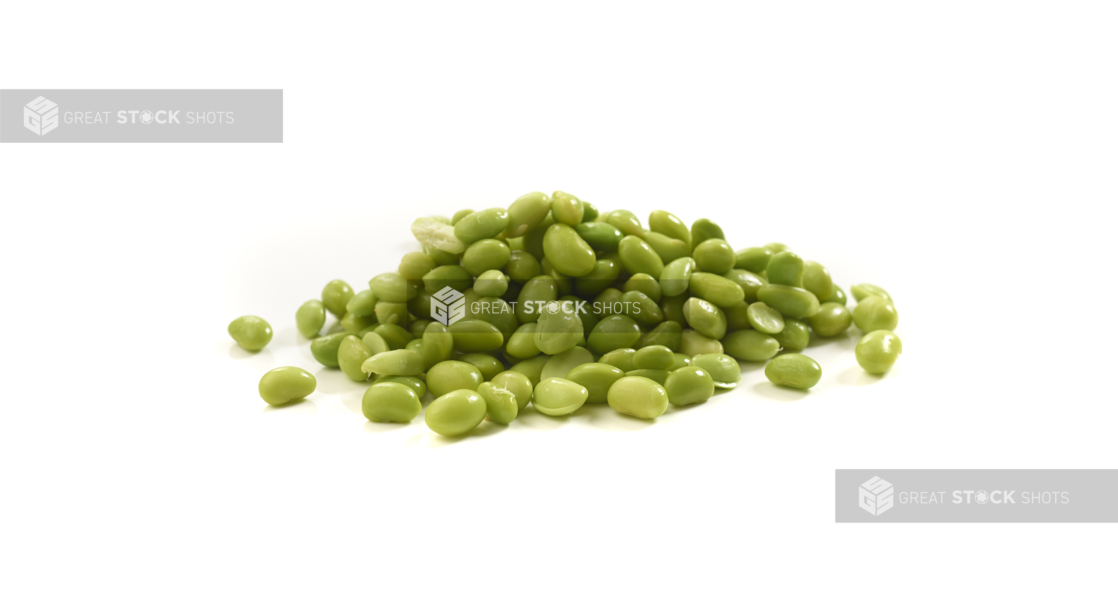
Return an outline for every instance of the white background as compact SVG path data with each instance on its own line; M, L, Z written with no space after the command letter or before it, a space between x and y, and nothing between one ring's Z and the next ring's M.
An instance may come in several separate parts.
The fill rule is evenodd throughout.
M0 609L588 609L1113 608L1115 525L835 525L835 468L1115 468L1113 216L1118 156L1118 16L1112 3L1046 2L619 4L450 4L402 10L392 4L66 3L10 3L0 44L0 86L7 88L283 88L286 141L281 145L0 145L4 346L0 438ZM900 308L904 356L880 381L859 373L851 349L860 334L807 349L824 366L824 380L806 395L775 388L750 364L739 389L645 425L598 406L558 420L529 411L507 428L488 424L460 442L438 439L418 420L407 426L370 425L360 414L361 386L313 362L292 313L333 277L361 286L415 247L407 228L417 215L507 205L524 192L557 189L644 217L657 207L722 223L735 249L779 240L828 267L843 286L867 281L888 287ZM255 391L260 374L279 365L300 365L318 376L319 390L300 406L268 410ZM227 338L226 323L248 312L268 318L277 333L267 349L250 357Z

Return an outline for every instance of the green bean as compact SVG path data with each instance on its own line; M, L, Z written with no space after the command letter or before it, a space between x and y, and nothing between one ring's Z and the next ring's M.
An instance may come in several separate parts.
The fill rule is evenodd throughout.
M628 376L619 380L611 386L607 394L607 400L610 406L619 413L646 419L653 419L663 414L666 410L669 402L667 392L661 385L650 379L637 376Z
M422 408L420 398L414 390L408 386L394 382L377 382L368 388L362 398L362 413L369 421L378 422L390 422L407 423L414 419L420 412Z
M486 271L500 271L510 260L511 252L507 244L503 241L491 239L484 239L473 243L467 248L463 256L461 265L473 276L479 276Z
M696 355L710 353L723 353L724 349L722 343L718 340L702 335L698 331L691 329L685 329L681 335L681 340L679 352L692 357Z
M340 280L332 280L322 290L321 300L327 310L336 317L340 319L346 312L345 308L349 301L354 295L352 288L344 281Z
M711 238L697 245L694 249L693 256L700 270L719 275L726 274L734 267L735 255L731 246L724 240L716 238Z
M411 229L413 235L425 248L425 252L433 256L432 252L427 250L428 248L453 254L463 253L467 245L456 236L454 226L441 219L431 218L419 218L412 224Z
M691 361L690 365L703 369L709 374L716 388L729 389L736 388L741 379L741 370L737 360L730 356L722 354L704 354L695 356Z
M803 288L811 292L816 295L820 302L825 302L831 295L833 291L834 285L829 272L825 267L816 262L808 261L804 263L804 272L802 280Z
M359 318L354 322L356 326L356 331L374 323L403 325L407 324L408 316L407 303L403 302L398 302L378 301L375 310L376 314L375 321L369 318ZM342 326L348 330L346 324L345 317L343 317Z
M777 340L782 349L792 351L800 351L807 347L810 341L810 330L807 324L799 320L793 319L786 319L783 331L773 334L773 338Z
M599 258L596 262L595 267L586 275L576 279L574 289L579 295L588 296L593 296L610 287L619 276L621 269L620 258L615 252Z
M375 327L373 331L379 335L384 339L391 350L396 350L405 348L408 342L414 339L413 335L401 326L394 324L383 324Z
M663 261L647 242L636 236L627 236L619 243L619 254L624 268L631 274L644 273L659 278L664 270Z
M540 310L539 305L554 301L559 297L555 279L545 276L537 276L526 282L520 292L516 305L516 314L518 321L522 324L532 322L537 322L540 316Z
M309 373L297 367L283 366L267 372L261 379L258 385L258 391L262 399L270 405L279 406L304 398L316 389L316 378Z
M451 225L456 224L460 220L465 217L475 212L474 210L470 209L463 209L456 212L451 219Z
M871 284L863 283L851 287L851 292L855 300L859 302L868 297L877 296L889 301L893 301L891 297L883 288Z
M902 343L898 336L888 330L876 330L867 334L860 339L855 348L855 356L860 366L867 372L871 374L882 374L891 369L902 352Z
M692 358L682 353L675 352L677 353L673 353L673 364L667 368L669 372L673 371L682 367L692 365Z
M649 217L649 229L653 232L659 233L674 239L680 240L690 246L692 238L691 233L687 226L677 217L669 212L661 210L656 210L651 213Z
M715 388L715 384L711 375L703 369L695 366L687 366L671 372L667 377L664 388L668 395L669 401L672 405L679 407L705 402L713 396Z
M309 339L318 335L324 324L326 319L326 312L323 302L319 300L309 300L300 306L296 313L296 323L298 331L305 337Z
M569 372L580 365L594 362L594 357L588 350L582 347L573 347L548 359L541 371L539 377L541 382L553 378L566 378Z
M410 283L400 274L393 272L376 275L368 284L378 303L381 301L399 303L406 302L416 295L416 286Z
M893 331L896 327L898 322L898 312L891 301L881 297L872 295L859 300L853 312L853 322L863 333L867 333L879 330Z
M458 436L466 434L476 428L486 416L487 404L480 394L473 390L465 389L459 389L436 398L427 408L425 415L425 422L429 429L443 436Z
M752 328L770 335L779 333L785 328L785 322L781 313L761 302L757 302L749 305L747 309L747 317Z
M763 248L770 250L774 254L784 252L789 250L788 246L782 243L776 242L766 244Z
M550 196L541 192L533 192L520 197L509 206L507 227L505 235L509 238L513 238L521 236L540 225L550 212L551 206Z
M735 358L743 361L762 362L772 358L780 351L780 343L771 336L755 330L742 330L727 335L724 343L725 353Z
M691 278L696 270L696 261L688 256L674 260L665 266L659 280L663 296L667 297L678 296L688 291L690 284Z
M522 361L512 366L509 370L527 376L533 387L540 382L543 369L547 362L553 357L545 355L540 355L535 357Z
M522 250L515 250L510 253L510 258L505 267L505 271L512 280L521 283L523 283L541 274L541 267L537 258L530 253Z
M371 355L391 350L385 339L374 331L372 331L361 334L362 341L369 350Z
M416 376L383 375L375 378L375 383L393 383L400 384L411 389L416 394L417 398L421 399L427 394L427 387L425 382L420 378Z
M834 283L831 294L826 301L827 302L837 303L844 306L847 304L847 297L844 291L836 284Z
M778 284L767 284L758 289L757 296L760 301L780 312L784 317L801 318L810 317L818 312L820 305L816 296L810 292L801 288Z
M250 315L246 315L236 319L229 324L227 330L231 337L243 348L250 351L258 351L268 344L274 335L270 324L262 318Z
M452 334L455 349L466 352L485 352L501 348L504 344L504 337L500 329L491 323L481 320L460 320L447 327L448 331Z
M680 347L682 328L679 324L674 321L663 321L650 331L644 334L633 347L639 349L658 345L667 348L672 351L677 351Z
M800 288L803 286L804 264L803 259L789 250L773 254L766 268L766 277L769 283Z
M494 238L503 232L509 224L509 214L506 209L492 208L469 214L455 223L453 227L453 232L456 238L466 245L485 239Z
M582 202L583 212L582 220L586 222L593 221L597 219L600 213L594 205L589 202L584 201Z
M552 195L552 200L551 213L556 222L574 226L582 222L584 210L581 201L576 197L570 194L560 191L555 191Z
M526 233L523 238L523 249L534 256L537 260L541 260L545 257L544 244L544 240L547 230L556 223L549 212L540 225Z
M425 363L422 357L418 353L404 349L399 349L372 355L361 364L360 368L363 372L385 375L415 376L424 372Z
M407 280L413 282L420 281L424 276L438 265L431 256L423 252L409 252L403 256L396 272Z
M543 248L545 256L559 272L565 275L577 277L586 275L593 269L596 261L594 250L586 243L570 225L556 223L547 229L544 237Z
M361 316L368 316L374 314L377 301L374 293L370 288L356 293L349 301L346 306L346 313L350 315Z
M725 235L721 227L709 219L702 218L697 220L692 224L691 231L691 244L696 247L706 241L712 239L716 239L725 240Z
M518 359L528 359L540 354L540 350L536 344L535 339L535 335L537 327L537 323L527 323L520 326L509 339L506 346L506 351L512 356Z
M744 300L744 289L734 281L715 274L704 272L695 272L690 276L689 289L691 294L712 303L721 308L726 308L734 306Z
M684 315L688 323L692 328L705 336L718 340L725 336L727 329L727 323L725 315L720 308L704 300L697 298L690 298L684 306Z
M508 390L514 394L518 406L518 410L522 410L527 406L531 399L534 387L530 379L522 373L510 370L507 370L495 376L490 382L493 386Z
M670 348L663 346L649 346L636 351L633 357L633 365L635 369L649 369L666 370L673 364L673 352Z
M545 354L554 355L565 351L577 345L585 337L581 319L577 315L573 304L567 302L551 301L543 307L536 325L534 340L537 348Z
M343 339L351 335L349 332L341 332L325 336L319 337L311 342L310 348L313 358L324 366L335 368L339 366L337 358L339 348Z
M757 291L768 282L759 275L747 270L737 269L733 269L726 273L723 277L737 284L742 289L744 301L752 303L757 301Z
M622 286L622 290L626 292L633 291L639 291L655 302L659 302L662 296L662 290L659 282L656 278L644 273L639 273L630 277Z
M459 261L459 254L446 251L428 246L424 246L423 253L429 257L435 265L435 267L445 265L456 265ZM462 245L462 250L465 250L465 245Z
M606 216L605 221L618 228L621 232L627 236L635 236L639 237L643 236L645 232L640 223L639 219L632 212L625 210L616 210Z
M456 390L464 389L475 391L484 380L484 376L476 366L462 361L443 361L432 367L427 373L426 380L429 390L433 396L440 397Z
M496 386L491 383L487 382L481 384L476 390L486 403L486 412L489 420L502 424L508 424L518 416L519 409L517 399L514 393L504 388Z
M632 319L636 321L639 325L648 326L658 325L663 319L663 312L657 303L640 291L628 291L622 295L622 302L627 305L626 311Z
M603 354L621 348L630 348L639 340L641 335L639 326L633 319L625 315L613 315L604 318L593 328L586 341L589 348L596 353Z
M555 268L548 259L544 258L541 262L541 275L552 277L556 282L556 292L561 295L568 294L572 291L574 286L570 276L564 274Z
M583 222L574 227L580 237L595 250L601 252L616 252L623 235L619 229L605 222Z
M816 361L805 355L793 353L777 356L765 366L765 374L768 379L775 384L801 389L809 389L818 383L822 374L822 370Z
M472 282L472 277L466 269L459 265L443 265L434 269L423 277L424 288L433 295L441 291L446 287L450 287L460 293L464 292Z
M537 411L550 416L561 416L570 414L586 403L588 396L588 392L586 388L574 382L560 378L544 379L535 388L532 402Z
M585 363L574 368L566 375L567 379L585 388L588 392L587 403L602 403L606 401L609 388L616 382L625 376L625 372L618 368L605 363Z
M688 243L653 231L648 231L643 234L642 238L660 258L665 265L680 258L688 258L691 254L691 248Z
M485 381L490 381L498 374L505 371L504 364L497 358L485 353L466 353L459 356L457 359L474 366L480 371Z
M357 336L346 336L339 346L337 359L340 369L351 379L359 382L367 380L369 374L362 370L363 363L374 354L367 347Z
M615 367L625 372L636 369L633 363L636 351L630 348L621 348L605 353L599 360L599 362Z
M826 302L821 305L819 312L808 318L811 327L819 337L832 337L845 332L852 322L852 315L843 305L830 302Z
M509 278L503 274L500 270L494 269L490 269L481 273L476 280L473 288L479 295L487 297L501 297L508 289Z
M735 257L735 268L749 271L755 273L764 273L770 260L773 255L772 251L763 247L751 247L736 252Z

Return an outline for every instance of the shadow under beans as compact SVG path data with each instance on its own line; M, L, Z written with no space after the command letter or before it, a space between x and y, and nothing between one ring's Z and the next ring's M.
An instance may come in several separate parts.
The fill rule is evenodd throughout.
M522 426L533 429L546 430L552 430L560 428L566 424L571 415L557 416L551 416L543 414L530 405L519 411L517 418L514 422L518 422ZM581 407L579 411L584 410Z
M351 412L358 415L364 416L363 409L363 399L365 391L364 389L357 391L352 391L341 394L341 400L344 406Z
M762 381L753 385L753 391L764 397L784 402L792 402L801 400L808 397L810 391L780 386L768 381Z
M253 364L258 364L262 366L269 366L275 362L274 356L270 352L267 347L264 348L259 351L250 351L243 348L238 343L232 342L227 351L229 358L236 360L251 360Z
M463 435L450 437L441 435L429 430L422 435L421 445L430 448L443 448L454 445L469 439L487 437L506 430L508 426L495 423L484 419L476 428Z
M310 414L318 412L318 407L313 401L305 399L300 399L280 406L266 405L262 411L262 414L273 414L277 413L298 414Z
M864 386L874 384L882 380L888 374L871 374L867 372L859 366L852 366L841 372L838 378L841 384L852 386Z
M380 422L366 421L363 425L363 433L380 433L392 431L397 431L408 427L411 423Z
M606 404L592 404L586 414L591 425L612 431L639 431L649 427L655 423L655 419L643 419L623 414L613 409ZM586 410L587 405L579 410Z

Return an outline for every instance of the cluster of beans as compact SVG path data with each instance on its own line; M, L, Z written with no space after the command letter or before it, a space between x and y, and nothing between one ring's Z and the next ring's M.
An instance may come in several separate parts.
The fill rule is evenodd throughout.
M374 380L363 397L363 413L372 421L407 422L419 415L426 392L435 396L424 416L429 429L445 435L462 435L485 419L508 424L530 403L545 415L566 415L585 404L606 402L620 413L651 419L663 414L669 405L682 406L707 401L718 388L733 389L742 378L738 361L768 362L764 374L775 384L802 389L813 387L823 375L818 363L802 353L812 334L829 338L844 333L852 323L864 333L854 351L861 367L877 375L890 369L901 352L901 341L892 332L899 318L890 295L877 286L865 284L850 288L858 306L848 311L846 295L821 264L804 260L781 243L733 251L719 225L703 218L688 226L670 212L653 211L646 229L635 215L622 209L601 215L593 205L559 191L527 193L507 208L459 211L453 218L418 218L411 228L424 250L405 254L396 271L378 275L359 293L339 279L326 284L320 299L307 301L295 313L298 330L311 341L312 356L325 367L338 368L355 381ZM258 386L262 399L277 406L303 397L315 390L315 378L303 369L283 366L265 374ZM259 350L271 339L271 328L261 318L246 316L228 326L231 336L246 349ZM329 311L344 331L320 336Z

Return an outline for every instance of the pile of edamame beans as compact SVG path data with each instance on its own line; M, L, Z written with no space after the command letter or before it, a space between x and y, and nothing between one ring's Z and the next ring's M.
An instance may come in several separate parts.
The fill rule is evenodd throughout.
M680 407L706 401L719 389L734 389L742 378L738 361L767 362L764 375L777 385L807 390L822 378L820 364L802 353L813 334L825 338L844 334L852 323L864 334L855 347L856 361L871 375L889 371L901 353L901 340L893 333L899 318L891 296L879 287L863 283L850 288L857 307L847 310L847 297L824 266L804 259L779 242L734 251L718 224L703 218L688 226L668 211L651 212L646 229L629 210L600 213L593 205L565 192L525 194L506 208L458 211L452 218L427 217L416 220L411 229L423 249L404 255L396 271L380 274L358 293L342 280L328 282L320 296L301 305L295 315L298 332L311 339L311 355L326 368L338 368L356 382L372 381L363 398L363 415L376 422L409 422L420 414L425 394L434 395L424 414L429 429L452 437L470 432L485 419L506 425L530 404L545 415L568 415L587 403L606 403L620 413L650 420L664 414L669 404ZM268 404L281 405L306 397L316 389L315 377L301 368L286 366L269 371L259 382L259 393ZM261 350L272 338L272 328L260 317L244 316L230 323L229 333L245 350ZM328 313L337 318L342 331L320 336Z

